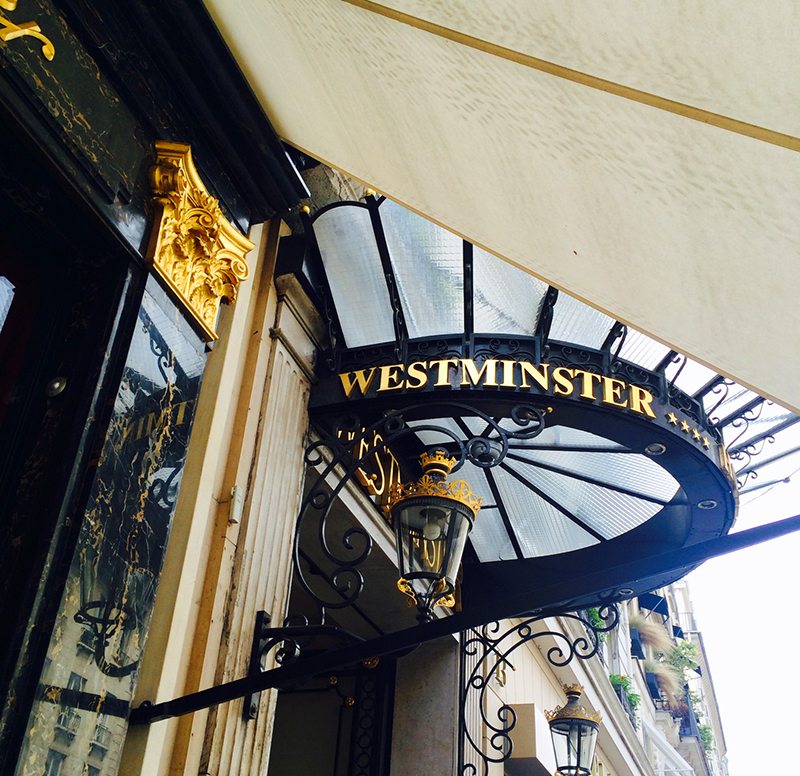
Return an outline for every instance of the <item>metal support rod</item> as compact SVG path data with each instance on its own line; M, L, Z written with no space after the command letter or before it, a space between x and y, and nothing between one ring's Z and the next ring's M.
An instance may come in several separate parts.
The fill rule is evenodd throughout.
M145 703L132 711L130 723L150 723L190 713L267 689L291 686L316 675L330 673L365 659L396 653L420 644L496 620L508 618L532 611L543 616L559 613L568 602L582 596L603 594L610 590L630 585L632 581L648 578L656 574L688 569L704 561L800 530L800 514L789 518L714 539L686 548L659 553L580 575L571 570L569 575L543 586L539 584L525 586L521 580L516 590L508 590L504 596L463 610L456 614L359 643L302 659L293 664L252 675L172 700L155 704ZM614 600L621 600L626 596L618 595Z

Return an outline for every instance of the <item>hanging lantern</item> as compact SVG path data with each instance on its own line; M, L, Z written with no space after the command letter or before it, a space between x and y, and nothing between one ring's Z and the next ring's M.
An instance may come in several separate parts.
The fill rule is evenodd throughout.
M546 714L551 731L557 764L557 772L565 776L590 776L601 716L596 712L587 710L579 701L583 688L579 683L563 686L568 699L566 704Z
M460 480L448 483L446 479L456 463L456 458L450 458L444 450L435 450L430 454L424 453L419 457L424 475L415 482L394 485L390 494L388 506L390 517L395 532L400 577L397 584L399 590L409 596L416 603L422 621L431 620L433 606L453 607L455 582L468 535L481 504L481 499L473 493L467 482Z

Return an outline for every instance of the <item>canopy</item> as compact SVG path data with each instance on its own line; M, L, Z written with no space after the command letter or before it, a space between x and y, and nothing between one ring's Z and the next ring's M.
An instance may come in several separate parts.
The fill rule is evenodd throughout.
M796 55L800 8L788 0L742 6L719 1L702 4L499 0L493 3L347 0L207 0L208 7L279 134L295 146L343 170L597 308L794 409L800 408L800 361L787 352L786 339L800 328L800 308L793 297L800 284L800 167L798 157L800 59Z

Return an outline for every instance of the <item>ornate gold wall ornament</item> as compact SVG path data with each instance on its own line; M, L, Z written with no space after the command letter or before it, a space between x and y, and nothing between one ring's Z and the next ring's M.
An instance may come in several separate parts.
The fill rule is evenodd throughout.
M42 43L41 54L49 61L53 61L55 54L55 49L51 41L42 32L38 23L31 21L27 22L15 23L0 13L0 40L5 42L24 37L33 37ZM18 0L0 0L0 8L10 11L16 10Z
M220 302L235 303L239 283L250 273L244 256L254 247L222 214L217 199L208 193L194 165L189 145L164 141L156 141L156 165L150 170L156 215L147 256L154 268L201 327L208 341L217 340L216 323Z

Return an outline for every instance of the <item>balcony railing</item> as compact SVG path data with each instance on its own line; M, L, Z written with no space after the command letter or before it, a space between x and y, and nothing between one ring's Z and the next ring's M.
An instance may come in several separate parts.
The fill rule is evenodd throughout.
M56 733L70 741L74 739L80 725L81 716L75 709L67 708L60 711L56 721Z
M618 685L612 685L615 692L633 727L638 729L638 718L630 703L626 694L622 687Z

